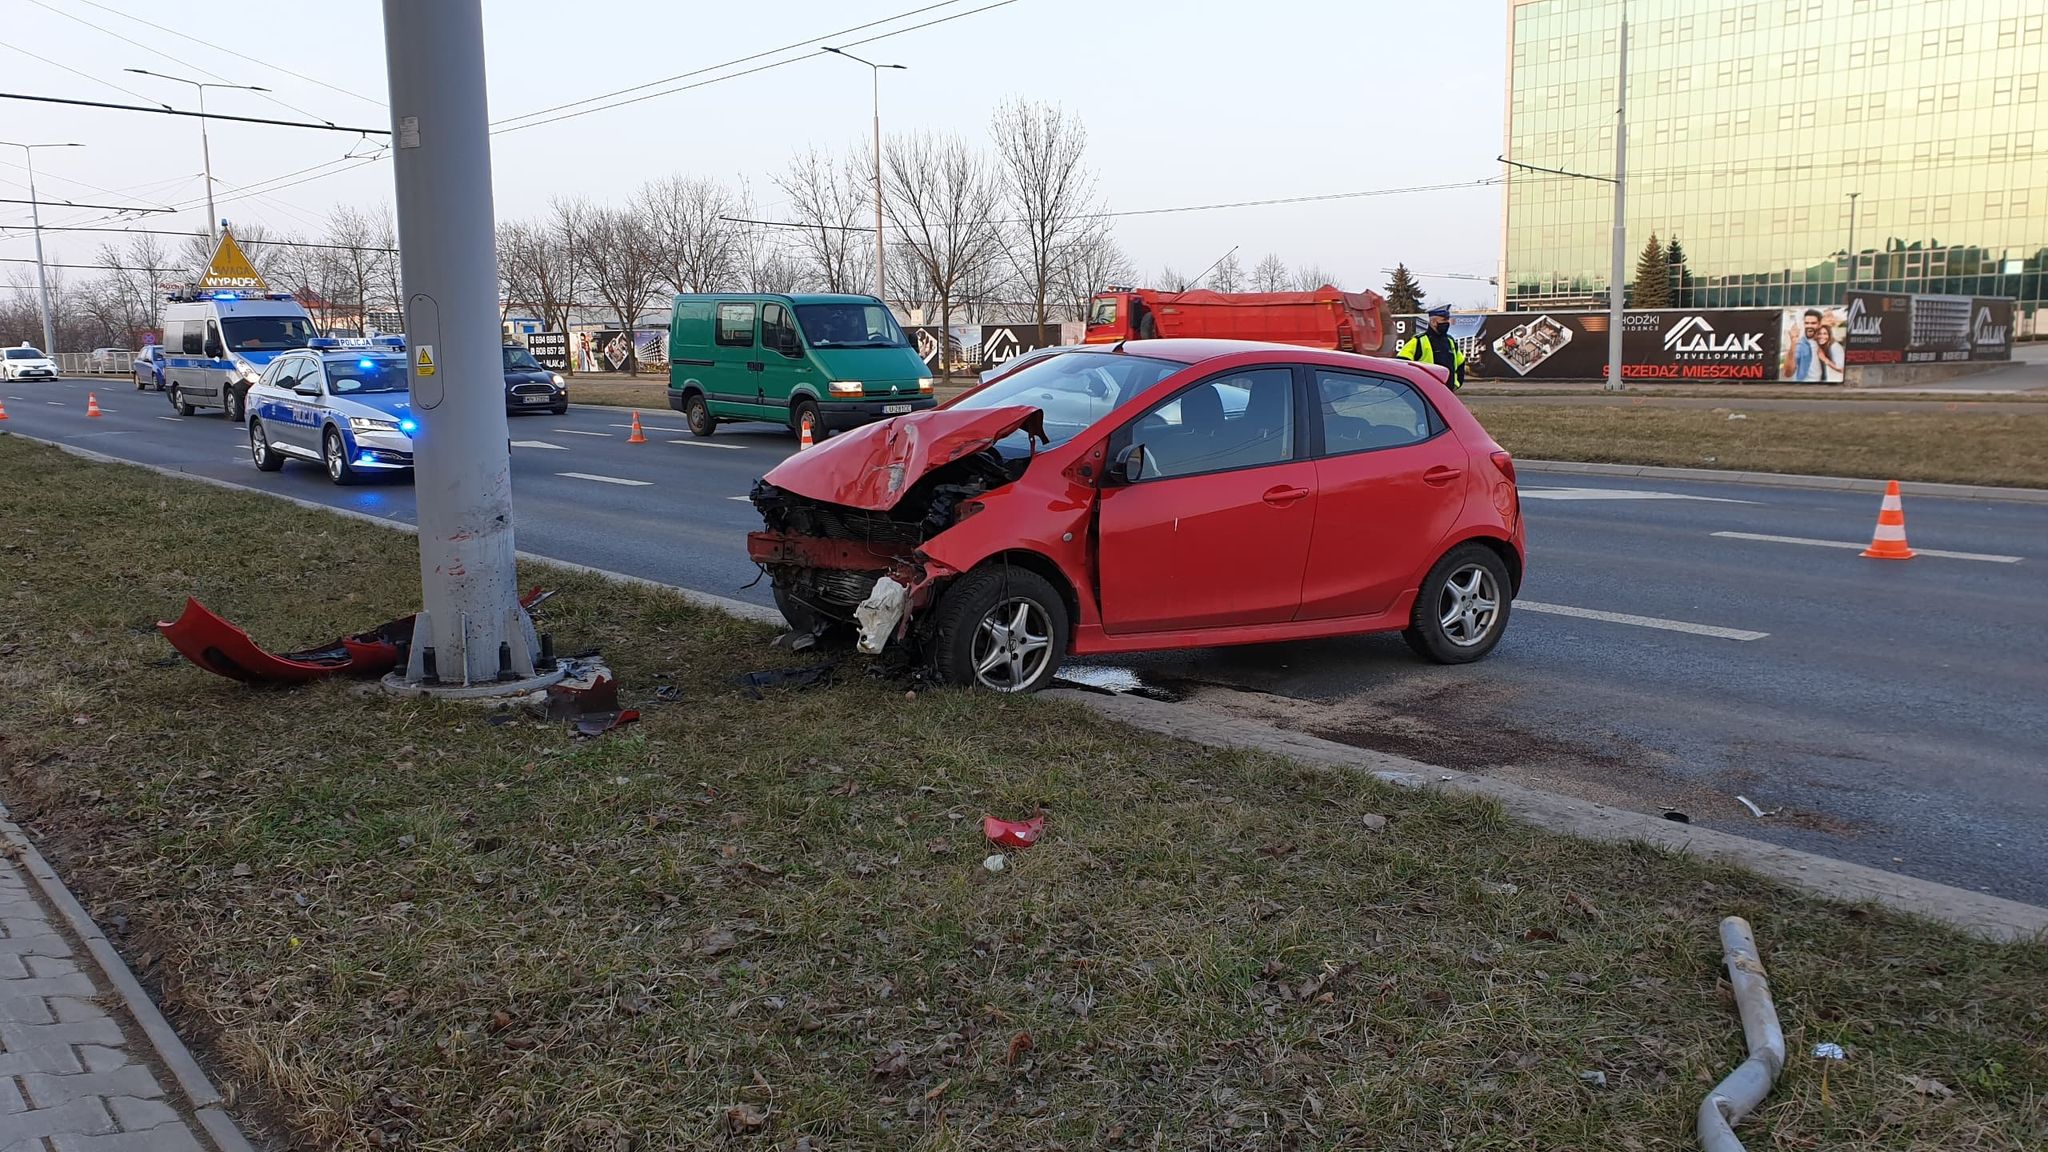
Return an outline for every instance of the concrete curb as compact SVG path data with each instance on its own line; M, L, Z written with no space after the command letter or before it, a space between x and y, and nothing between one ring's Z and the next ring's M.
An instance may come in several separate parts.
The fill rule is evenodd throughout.
M138 468L176 479L198 482L229 490L248 492L279 500L304 509L328 513L416 536L418 527L407 522L328 505L173 468L122 459L61 442L13 432L0 432L33 442L45 444L88 461ZM661 589L676 594L697 606L721 611L748 621L780 625L783 621L779 612L763 606L522 550L515 553L519 559L547 564L625 584Z
M6 810L0 804L0 841L16 851L21 864L82 943L143 1033L160 1060L177 1081L209 1139L220 1152L254 1152L250 1144L222 1108L223 1099L110 942Z
M1870 903L1958 928L1974 935L2002 941L2048 940L2048 909L1829 858L1710 829L1706 829L1309 736L1199 708L1130 696L1061 689L1043 695L1077 703L1137 728L1213 747L1253 749L1324 767L1362 772L1389 784L1494 798L1514 816L1547 831L1603 842L1641 842L1738 866L1830 899Z
M1691 826L1234 718L1196 707L1075 690L1050 690L1043 695L1081 704L1134 727L1214 747L1255 749L1307 763L1367 773L1385 782L1407 787L1439 787L1457 794L1491 796L1516 816L1543 829L1597 841L1639 841L1739 866L1830 899L1870 902L1996 940L2048 939L2048 909L1888 872L1714 830ZM756 622L781 623L773 610L648 579L520 552L520 556L627 584L670 591L694 603ZM94 461L141 467L168 476L271 496L313 510L338 514L401 531L417 531L411 525L153 465L138 464L36 437L25 437ZM1619 474L1693 472L1697 470L1634 469ZM1629 466L1564 464L1565 470ZM1871 482L1840 479L1833 484L1860 486ZM1700 478L1725 479L1737 474L1721 473Z
M1732 483L1799 489L1883 493L1888 481L1870 479L1707 469L1542 460L1516 459L1517 470L1544 473ZM1914 481L1900 481L1902 495L1962 499L1975 499L2048 505L2048 489L2037 489L1963 485Z

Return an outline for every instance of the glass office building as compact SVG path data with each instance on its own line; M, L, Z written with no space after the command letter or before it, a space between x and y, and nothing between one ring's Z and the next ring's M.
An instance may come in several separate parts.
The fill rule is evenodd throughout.
M2048 2L2029 0L1629 0L1627 219L1629 277L1650 235L1679 242L1685 264L1673 274L1675 306L1764 306L1838 302L1848 286L1906 292L2018 296L2023 327L2042 303L2048 245ZM1524 164L1599 177L1612 174L1620 0L1509 0L1506 158ZM1509 167L1504 202L1502 304L1509 309L1604 303L1610 269L1612 187L1608 183Z

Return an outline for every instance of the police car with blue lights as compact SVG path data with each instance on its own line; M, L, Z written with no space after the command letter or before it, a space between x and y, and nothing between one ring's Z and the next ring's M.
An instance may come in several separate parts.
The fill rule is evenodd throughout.
M411 412L407 358L402 337L386 337L369 340L309 339L305 349L285 352L269 363L247 393L247 421L252 462L261 471L278 471L289 458L320 464L334 484L347 484L367 474L406 471L413 467L413 435L418 429Z

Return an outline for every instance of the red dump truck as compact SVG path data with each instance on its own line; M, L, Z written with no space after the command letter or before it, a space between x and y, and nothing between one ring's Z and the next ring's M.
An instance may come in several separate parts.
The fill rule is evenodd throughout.
M1384 300L1374 292L1345 292L1327 285L1310 292L1252 293L1221 293L1205 290L1167 291L1113 287L1092 297L1086 324L1084 343L1111 343L1127 339L1195 337L1266 341L1369 354L1389 352L1390 330Z

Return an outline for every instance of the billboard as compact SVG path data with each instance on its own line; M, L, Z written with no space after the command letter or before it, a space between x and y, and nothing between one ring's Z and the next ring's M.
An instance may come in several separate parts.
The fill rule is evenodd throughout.
M551 372L567 372L570 368L569 344L567 332L529 332L525 337L529 351L542 366Z
M1622 335L1624 380L1760 381L1776 378L1784 317L1781 309L1664 309L1625 312ZM1453 315L1450 335L1466 353L1468 378L1519 380L1599 380L1607 377L1609 314L1605 312L1510 312ZM1397 342L1403 342L1420 330L1422 317L1399 317L1393 325Z
M668 329L601 329L578 333L576 337L578 371L595 372L633 372L642 366L660 368L668 363Z
M1846 294L1847 362L1851 365L1908 364L2006 360L2011 358L2014 304L2011 298L1903 294L1857 290Z
M1846 343L1849 321L1847 310L1835 305L1784 309L1779 344L1780 354L1776 379L1804 383L1842 383L1849 363Z

